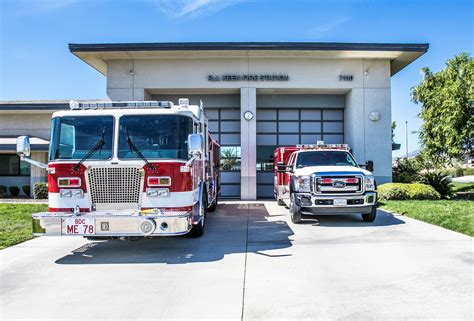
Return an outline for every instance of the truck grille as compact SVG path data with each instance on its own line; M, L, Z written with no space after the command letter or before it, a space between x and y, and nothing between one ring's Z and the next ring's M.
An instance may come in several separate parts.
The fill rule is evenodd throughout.
M312 188L315 193L320 194L348 194L363 193L363 184L364 182L363 177L358 175L354 176L332 176L312 176Z
M138 204L140 199L140 194L141 178L140 169L135 167L94 167L89 169L88 174L88 178L90 190L90 195L92 204L101 204L134 203Z

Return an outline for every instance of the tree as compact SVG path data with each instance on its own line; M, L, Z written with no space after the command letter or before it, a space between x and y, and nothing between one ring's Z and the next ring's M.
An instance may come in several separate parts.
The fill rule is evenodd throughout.
M434 73L426 67L422 69L424 77L420 84L412 89L412 102L423 104L419 116L424 122L419 133L420 140L427 155L439 164L462 159L463 155L472 151L473 142L474 120L472 103L474 96L474 59L464 52L447 61L446 66L443 70Z

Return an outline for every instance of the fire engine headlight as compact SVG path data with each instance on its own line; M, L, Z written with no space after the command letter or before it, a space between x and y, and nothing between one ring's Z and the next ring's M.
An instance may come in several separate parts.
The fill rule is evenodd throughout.
M147 198L148 197L169 197L169 189L165 188L148 188L146 191Z
M83 190L81 189L60 189L60 198L83 198L84 196Z
M295 179L295 188L297 192L310 192L310 176L296 176Z
M374 191L375 189L375 181L374 176L365 176L364 180L365 182L365 190L368 191Z

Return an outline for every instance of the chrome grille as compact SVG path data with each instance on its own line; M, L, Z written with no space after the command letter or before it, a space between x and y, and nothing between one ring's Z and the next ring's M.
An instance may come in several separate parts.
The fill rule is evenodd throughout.
M141 176L139 168L133 167L93 167L88 170L88 178L90 190L90 195L92 204L98 204L139 203L140 197Z
M313 176L311 184L313 192L317 194L334 194L332 195L341 194L348 194L363 193L363 186L364 182L363 177L358 175L343 176L327 175L322 176ZM334 181L345 181L348 179L357 179L357 184L346 184L342 187L336 187L331 184L323 184L321 180L328 179Z

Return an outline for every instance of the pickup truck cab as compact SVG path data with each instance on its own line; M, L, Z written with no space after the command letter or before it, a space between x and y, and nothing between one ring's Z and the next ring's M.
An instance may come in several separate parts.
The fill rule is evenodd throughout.
M277 148L274 155L275 167L274 193L279 205L286 205L290 211L292 222L299 223L303 214L316 215L328 215L361 214L363 222L371 222L375 220L377 199L376 184L372 174L373 164L370 160L364 165L358 165L356 161L345 144L330 145L321 143L316 145L301 145Z

